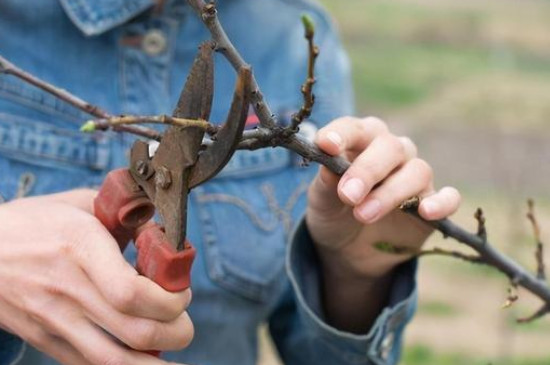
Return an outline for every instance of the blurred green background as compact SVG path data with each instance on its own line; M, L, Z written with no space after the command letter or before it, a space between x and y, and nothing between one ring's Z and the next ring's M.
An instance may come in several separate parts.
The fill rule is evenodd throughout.
M464 204L454 219L462 225L474 229L473 211L479 206L485 209L490 241L534 270L534 242L525 214L527 197L535 198L544 241L550 242L550 1L543 0L321 0L338 24L352 63L358 110L359 115L375 115L385 119L395 132L411 136L418 145L421 156L433 165L438 186L451 185L458 187L464 195ZM418 314L406 334L406 348L402 363L408 365L505 365L550 364L550 318L527 325L516 325L515 318L530 315L540 304L527 293L521 292L519 301L510 309L501 309L507 295L508 284L505 278L491 270L444 258L427 258L422 261L419 277L420 302ZM443 247L456 247L435 234L428 245ZM262 364L277 364L264 343Z

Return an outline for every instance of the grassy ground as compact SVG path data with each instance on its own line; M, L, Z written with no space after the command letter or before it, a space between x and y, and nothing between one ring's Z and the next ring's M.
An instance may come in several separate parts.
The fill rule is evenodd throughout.
M398 132L412 136L418 144L422 156L433 164L439 185L456 185L464 194L464 203L455 220L474 229L472 214L477 206L484 207L488 220L489 237L504 251L533 268L533 243L530 229L524 218L525 200L529 195L537 199L544 240L550 243L550 197L548 186L550 179L550 147L548 143L550 112L550 2L542 0L349 0L343 1L321 0L340 24L342 36L351 56L359 115L380 115ZM442 258L425 258L422 263L419 275L420 304L418 314L408 330L403 364L410 365L535 365L550 364L550 319L546 318L530 325L517 326L515 318L527 315L537 308L537 301L520 291L520 301L509 310L500 309L506 297L507 282L492 270ZM268 343L264 343L262 365L277 364L269 354ZM444 247L452 245L435 234L429 245Z

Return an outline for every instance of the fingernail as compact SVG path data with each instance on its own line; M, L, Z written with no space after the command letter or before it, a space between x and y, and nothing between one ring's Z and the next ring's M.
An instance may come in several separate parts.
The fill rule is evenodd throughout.
M364 184L360 179L356 178L352 178L345 182L342 188L342 192L344 196L354 204L358 204L364 195L365 188Z
M342 137L337 133L333 131L329 131L326 136L327 138L328 139L339 147L342 145Z
M375 199L371 200L370 200L360 207L358 208L358 212L361 218L367 223L369 223L373 221L379 214L381 210L381 204L379 200Z
M423 201L422 204L422 209L424 210L425 214L430 215L435 214L438 210L439 209L439 205L435 202L431 201Z

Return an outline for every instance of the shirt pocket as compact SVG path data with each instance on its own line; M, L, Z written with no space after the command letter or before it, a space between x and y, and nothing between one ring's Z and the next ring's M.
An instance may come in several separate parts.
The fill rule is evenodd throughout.
M192 196L197 207L197 213L201 223L201 232L207 271L211 280L223 288L255 302L263 303L275 297L286 281L285 266L285 258L286 246L295 223L302 214L305 206L306 181L299 182L292 168L287 168L276 173L265 173L260 176L257 170L252 177L244 169L239 176L221 178L196 188Z
M0 78L0 193L7 201L17 196L22 177L32 176L34 183L29 195L42 194L74 188L95 186L101 181L101 177L108 167L110 152L110 136L103 134L84 134L79 131L79 126L86 116L41 90L16 82L9 82Z

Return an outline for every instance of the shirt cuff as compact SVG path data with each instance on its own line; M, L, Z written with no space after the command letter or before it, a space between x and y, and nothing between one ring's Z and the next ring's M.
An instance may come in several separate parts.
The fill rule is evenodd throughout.
M321 293L321 280L319 260L315 248L304 219L302 219L291 239L287 257L287 266L288 274L298 302L298 311L309 333L328 347L334 355L341 359L343 363L368 364L373 363L378 365L397 364L400 357L403 329L415 313L417 302L416 275L417 267L417 260L413 259L397 267L394 273L392 286L388 303L379 315L370 331L365 334L354 334L340 330L328 324L323 313Z

